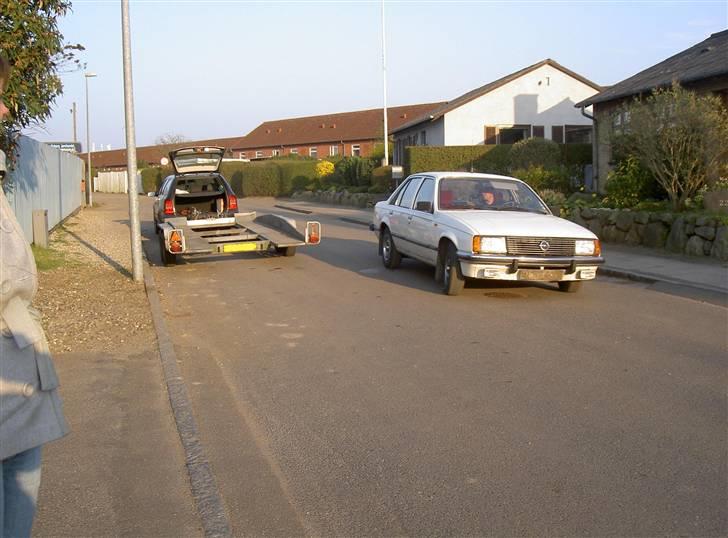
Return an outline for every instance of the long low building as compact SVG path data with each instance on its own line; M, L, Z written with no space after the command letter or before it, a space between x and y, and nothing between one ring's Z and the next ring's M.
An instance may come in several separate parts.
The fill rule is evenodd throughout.
M174 145L137 146L137 160L151 164L158 164L173 148L188 145L212 145L226 148L226 158L258 160L281 156L298 155L319 158L334 156L370 156L376 145L383 142L383 108L269 121L263 123L245 136L189 141ZM435 103L401 106L388 108L388 132L392 131L412 119L434 110L444 103ZM104 170L125 170L127 165L127 149L92 152L92 167ZM79 154L81 158L86 159L86 154Z

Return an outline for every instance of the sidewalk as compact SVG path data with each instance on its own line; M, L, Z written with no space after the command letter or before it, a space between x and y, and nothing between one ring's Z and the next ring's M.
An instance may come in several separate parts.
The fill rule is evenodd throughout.
M679 293L681 288L696 290L699 296L706 294L713 296L713 302L717 299L720 304L728 304L728 263L707 257L703 258L689 257L649 248L643 247L602 243L605 264L600 268L600 274L642 282L661 285L661 289L667 290L667 286ZM332 206L292 200L280 201L279 206L308 211L319 212L335 211L343 221L367 226L371 223L373 210L336 206Z
M94 195L97 206L81 211L51 235L51 248L65 255L60 267L39 273L40 288L35 302L41 313L61 383L60 391L71 434L44 447L41 488L33 536L203 536L187 474L185 456L171 411L144 284L132 282L128 276L131 267L126 195Z

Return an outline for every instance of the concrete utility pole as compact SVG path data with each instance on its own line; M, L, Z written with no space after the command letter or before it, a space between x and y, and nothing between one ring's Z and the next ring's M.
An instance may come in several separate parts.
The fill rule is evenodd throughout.
M129 0L121 0L124 85L125 116L127 157L127 186L129 202L130 232L132 253L132 272L134 281L143 281L143 274L139 209L137 185L136 179L137 173L133 95L131 47L130 40Z
M386 34L385 21L384 0L382 0L381 6L382 28L382 58L383 80L383 105L384 127L384 160L383 165L385 166L389 164L388 140L388 125L387 102L386 66Z
M77 123L76 104L75 100L72 104L72 109L71 109L73 125L73 139L74 145L77 141Z
M86 200L88 207L92 206L93 201L92 196L91 159L90 130L89 107L88 79L98 76L94 73L88 72L84 74L85 79L86 103L86 129L87 171L86 194Z

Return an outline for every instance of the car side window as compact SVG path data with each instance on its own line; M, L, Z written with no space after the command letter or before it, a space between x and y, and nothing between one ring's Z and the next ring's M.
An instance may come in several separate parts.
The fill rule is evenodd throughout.
M422 183L422 185L419 190L416 197L414 207L417 208L419 202L429 202L431 208L434 207L434 179L426 178Z
M389 201L390 205L398 205L404 191L411 180L408 177L398 188L393 194Z
M412 208L414 199L418 189L421 182L421 178L413 178L404 190L400 200L398 201L397 205L406 208Z

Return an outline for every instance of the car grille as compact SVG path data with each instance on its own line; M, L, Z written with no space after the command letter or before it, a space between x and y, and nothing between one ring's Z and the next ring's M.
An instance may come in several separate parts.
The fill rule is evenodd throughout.
M508 255L529 256L573 256L575 251L575 240L567 238L531 237L506 237ZM542 244L548 244L548 248L544 250L541 247Z

